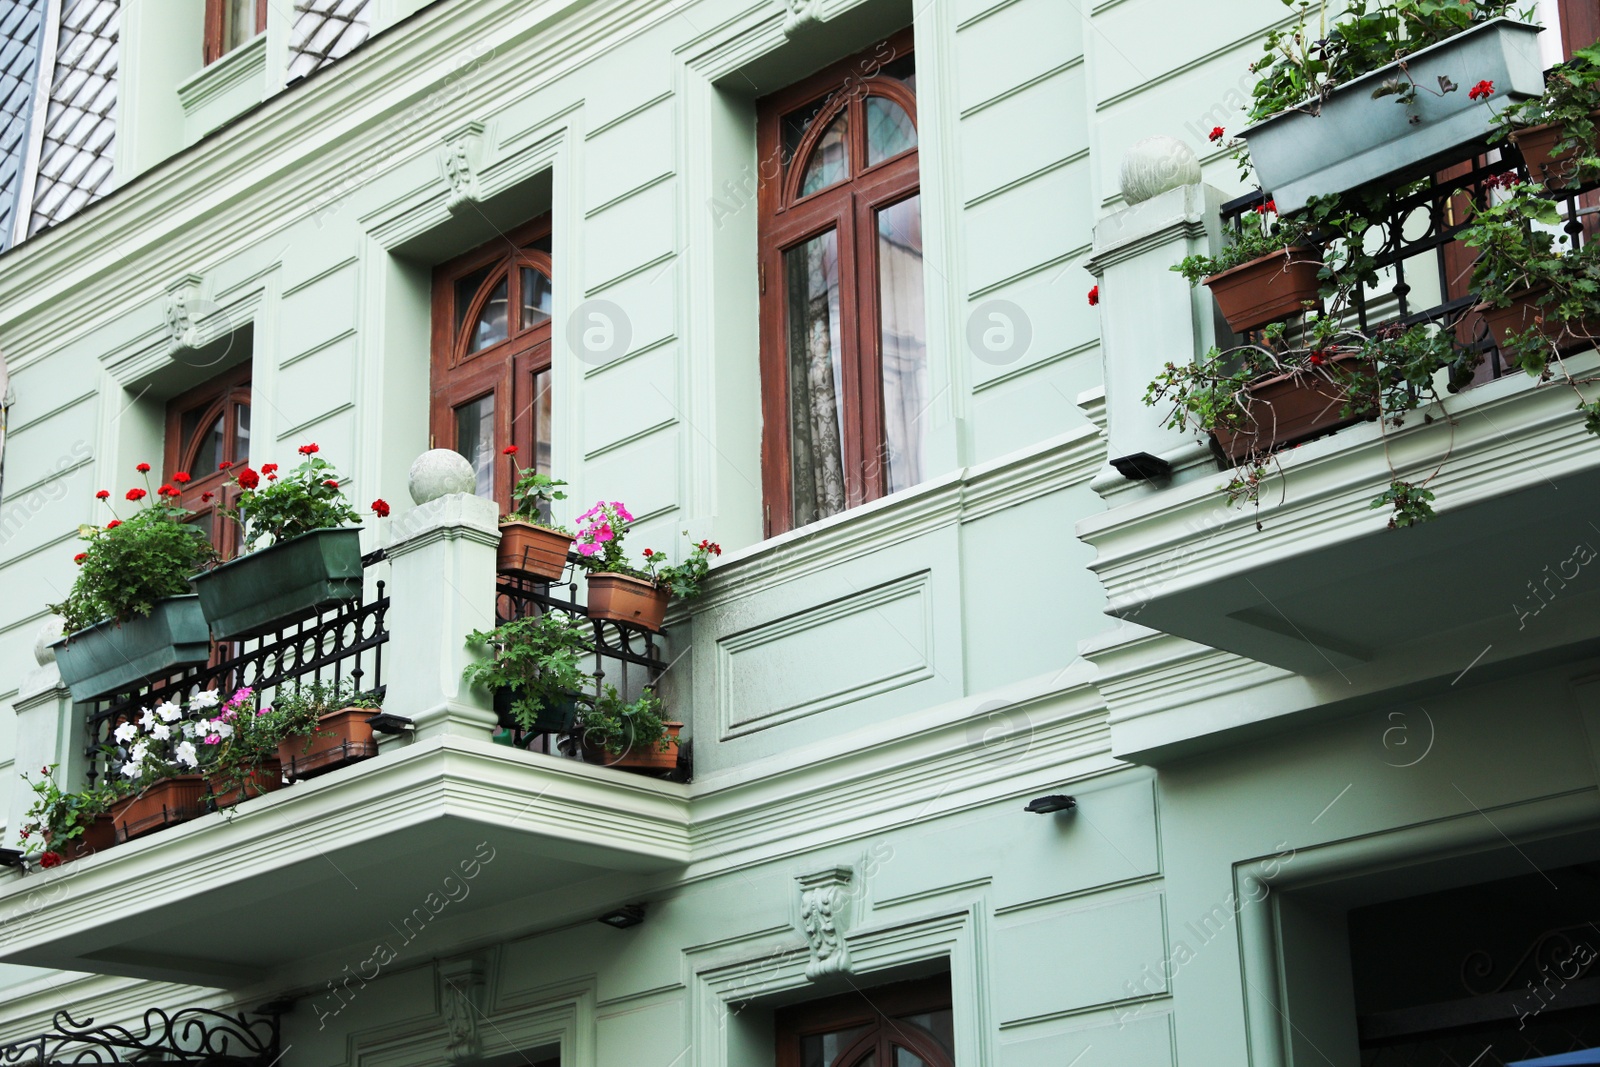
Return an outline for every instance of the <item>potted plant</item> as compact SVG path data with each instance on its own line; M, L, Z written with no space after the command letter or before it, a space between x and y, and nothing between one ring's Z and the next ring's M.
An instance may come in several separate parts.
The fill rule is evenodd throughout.
M217 809L230 811L245 799L280 789L283 783L282 765L278 758L279 731L269 708L257 708L252 689L242 687L223 703L215 716L185 724L185 729L194 739L201 754L208 790Z
M1209 288L1230 329L1238 334L1299 315L1319 302L1319 274L1323 265L1322 254L1309 246L1305 226L1283 220L1273 223L1277 205L1270 199L1255 209L1256 220L1228 232L1226 244L1217 256L1193 255L1171 268L1187 277L1191 285L1204 284Z
M586 609L591 618L634 624L659 633L670 597L688 598L698 595L711 555L720 555L721 548L708 540L700 542L681 565L666 565L663 554L653 549L643 550L644 567L631 566L623 550L623 541L634 519L622 503L601 501L578 518L580 526L575 542L579 565L587 571L588 600Z
M35 792L35 801L24 816L19 833L25 855L38 857L39 866L49 869L70 860L83 858L114 845L116 840L109 808L115 797L114 791L104 784L71 793L60 789L54 778L58 765L41 768L40 777L35 780L24 771L21 776Z
M54 644L57 666L75 701L89 701L205 661L211 652L204 617L187 578L214 555L201 529L187 523L190 513L176 503L180 490L166 483L153 494L148 489L149 464L139 463L137 470L146 477L146 488L129 488L124 497L138 509L125 520L114 515L108 525L80 527L84 548L75 557L79 572L64 602L48 606L63 618L66 635ZM108 503L111 493L101 489L95 496Z
M117 841L127 841L194 818L203 813L207 782L200 770L201 759L194 735L195 722L185 719L185 710L170 699L141 712L139 718L118 723L104 749L117 766L119 799L110 808ZM204 691L191 698L188 705L191 714L216 707L220 699L214 691Z
M549 519L551 503L567 498L559 488L567 483L542 475L534 468L520 469L516 463L517 446L511 445L502 450L513 468L514 480L512 491L513 510L500 519L500 541L497 563L497 572L523 575L537 580L554 581L562 578L574 536L563 527L551 525Z
M624 702L614 685L606 685L600 697L580 713L579 729L582 749L588 761L624 769L650 771L671 771L676 769L678 761L679 734L684 724L663 719L664 706L653 691L647 688L637 700Z
M1478 100L1514 101L1538 96L1544 89L1537 39L1541 27L1508 18L1517 6L1506 0L1356 0L1329 27L1324 4L1314 23L1309 0L1285 0L1286 6L1299 7L1299 23L1267 34L1264 56L1251 68L1259 73L1249 117L1253 124L1241 132L1264 184L1287 214L1301 209L1311 197L1345 192L1379 179L1430 173L1439 161L1489 136L1493 114L1475 106Z
M285 774L291 780L310 778L378 754L369 720L382 710L376 695L359 691L347 680L335 683L310 682L277 692L269 719L277 733L278 758Z
M247 465L231 469L232 503L218 511L240 528L242 551L238 557L194 577L193 581L213 636L220 640L256 635L306 617L322 609L359 597L363 582L359 529L348 526L360 517L342 493L340 480L333 466L317 456L318 444L300 445L301 464L281 475L277 463L263 464L259 471ZM380 499L372 507L380 517L389 510Z
M468 665L463 675L467 681L491 690L498 719L502 726L530 732L567 732L573 729L577 714L577 693L593 679L579 668L581 657L592 652L590 626L559 612L548 613L511 620L489 631L475 631L467 637L468 643L490 652L493 658Z
M1542 95L1517 102L1498 114L1498 128L1491 141L1509 139L1520 151L1533 181L1553 189L1590 184L1600 177L1600 143L1597 139L1596 121L1600 119L1600 43L1575 52L1573 58L1549 71Z

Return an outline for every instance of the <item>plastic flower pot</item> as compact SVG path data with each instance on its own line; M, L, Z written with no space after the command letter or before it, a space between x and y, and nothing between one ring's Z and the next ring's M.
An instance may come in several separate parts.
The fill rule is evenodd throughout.
M671 595L670 589L633 576L616 573L591 573L587 577L587 612L591 618L633 624L653 632L659 632L663 623L667 605Z
M1338 372L1341 368L1347 373L1361 365L1362 358L1352 353L1335 357L1323 365L1330 373L1277 374L1250 384L1244 402L1244 410L1228 429L1217 428L1213 435L1225 455L1236 463L1363 421L1366 416L1341 414L1351 395Z
M108 620L67 636L54 643L59 673L70 689L74 701L88 701L133 688L150 679L170 675L206 661L210 653L209 635L198 597L191 595L157 600L149 617L138 617L120 625Z
M363 579L358 528L316 530L241 557L191 579L214 637L220 640L258 635L315 614L318 610L354 599L361 594Z
M1578 155L1577 147L1556 154L1555 148L1566 136L1566 127L1558 122L1519 129L1510 133L1510 139L1520 151L1533 181L1544 184L1548 189L1562 189L1568 177L1566 165ZM1600 109L1591 114L1595 122L1600 122Z
M520 727L512 712L512 704L524 694L525 690L500 689L493 692L493 705L499 725L507 729L522 729L529 733L566 733L573 730L578 710L577 700L570 697L554 701L547 701L533 724L526 728Z
M1294 245L1203 279L1232 331L1241 333L1290 318L1305 311L1308 305L1320 306L1318 273L1322 265L1321 254L1315 250Z
M184 775L158 781L137 795L113 805L111 812L116 840L124 842L194 818L204 812L204 798L207 792L206 781L202 775Z
M56 850L62 857L63 861L82 859L101 851L113 847L118 841L112 816L107 812L95 817L81 835L68 841L63 849ZM52 836L47 831L45 838L47 846L53 843Z
M666 745L664 750L660 743L648 746L638 745L631 746L620 754L611 752L601 746L585 741L582 746L586 762L628 770L654 772L669 772L677 770L679 751L678 737L683 725L680 721L663 723L666 729Z
M501 538L497 558L497 572L504 574L515 574L543 581L555 581L561 578L566 568L567 556L574 537L565 533L522 520L502 520L500 527Z
M1303 208L1310 197L1342 193L1382 178L1398 182L1438 170L1485 141L1498 114L1511 102L1540 95L1544 87L1542 62L1537 41L1541 27L1498 17L1337 87L1317 109L1312 100L1241 130L1258 177L1284 214ZM1402 104L1393 95L1373 98L1373 91L1396 77L1416 83L1414 100ZM1470 100L1467 89L1481 81L1494 83L1488 99ZM1441 75L1458 86L1453 91L1440 92Z
M1511 304L1505 308L1482 303L1473 309L1481 315L1497 346L1504 348L1510 336L1536 329L1562 353L1578 351L1593 347L1600 336L1600 323L1568 323L1558 319L1545 319L1546 309L1536 302L1548 289L1548 285L1511 294Z
M374 708L344 708L321 716L315 733L287 738L278 743L278 759L286 776L291 780L312 778L346 765L378 755L369 720L380 713Z
M219 810L232 807L244 800L277 790L283 786L283 768L279 759L273 758L263 762L245 774L242 781L235 781L216 776L207 776L207 784L215 805Z

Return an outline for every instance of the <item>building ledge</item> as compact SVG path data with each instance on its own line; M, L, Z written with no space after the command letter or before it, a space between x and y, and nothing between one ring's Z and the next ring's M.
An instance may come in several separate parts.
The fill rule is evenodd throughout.
M385 752L381 757L246 802L231 819L218 812L45 872L9 879L0 893L0 912L9 916L0 962L213 986L241 986L306 956L350 946L369 956L375 942L406 942L408 925L421 909L419 923L446 907L460 916L611 872L655 872L681 868L689 860L688 787L452 735L443 735Z

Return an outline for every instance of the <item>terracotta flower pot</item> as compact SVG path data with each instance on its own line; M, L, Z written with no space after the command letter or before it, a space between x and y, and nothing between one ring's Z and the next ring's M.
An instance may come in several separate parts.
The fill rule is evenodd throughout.
M544 581L557 581L563 576L573 536L526 521L513 519L501 521L497 565L498 572L516 574Z
M684 724L678 722L666 722L665 726L667 733L667 744L664 750L660 745L632 747L620 754L613 754L602 747L585 742L583 746L586 761L627 770L662 772L672 771L677 768L679 751L678 736Z
M1298 245L1256 259L1203 279L1229 326L1237 334L1290 318L1305 311L1307 305L1320 306L1317 275L1322 265L1320 252Z
M1578 154L1577 149L1556 153L1554 147L1566 137L1566 127L1558 122L1518 129L1510 134L1510 138L1522 154L1532 180L1543 184L1549 189L1562 189L1570 176L1568 165ZM1591 118L1600 123L1600 111L1594 111Z
M278 759L289 780L312 778L345 765L376 756L377 748L368 720L378 714L378 710L366 708L344 708L324 715L319 719L318 728L309 738L303 735L285 739L278 744Z
M118 842L130 840L188 820L203 813L206 782L202 775L184 775L157 782L138 795L114 804L110 814L114 824L115 837Z
M587 577L588 598L587 602L588 614L592 618L633 624L654 632L660 631L671 594L669 588L627 575L612 573L590 573Z
M1350 394L1337 372L1355 370L1362 358L1351 353L1334 357L1324 365L1329 374L1279 374L1259 380L1248 387L1244 408L1237 422L1228 429L1218 428L1213 432L1218 444L1229 459L1237 462L1362 421L1365 416L1341 414Z
M1543 286L1511 295L1512 304L1504 308L1481 303L1474 308L1482 317L1497 346L1503 347L1512 335L1536 329L1554 344L1561 353L1577 351L1596 346L1596 338L1600 338L1600 323L1567 323L1560 320L1545 320L1543 308L1536 301L1549 287Z
M117 842L117 836L112 816L107 812L94 818L83 834L69 841L63 849L48 849L52 842L52 836L47 831L45 838L48 850L56 852L64 862L85 858L99 851L113 847Z
M242 783L232 783L213 776L207 776L207 783L218 810L234 806L243 800L282 788L282 763L275 758L265 761L249 772Z

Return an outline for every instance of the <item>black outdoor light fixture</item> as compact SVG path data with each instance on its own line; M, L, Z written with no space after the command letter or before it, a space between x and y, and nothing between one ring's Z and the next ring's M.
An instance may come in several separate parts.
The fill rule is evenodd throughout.
M368 725L375 731L388 735L396 735L408 733L414 730L414 722L409 718L385 712L370 717L367 721Z
M1073 796L1056 794L1044 796L1033 799L1026 805L1024 810L1038 814L1049 814L1075 810L1078 804Z
M634 904L620 907L599 917L598 921L614 928L623 929L643 923L646 907L642 904Z
M25 869L24 853L20 850L0 848L0 867L7 867Z
M1169 479L1174 472L1170 462L1149 453L1140 452L1110 460L1111 465L1126 479L1131 480L1157 481Z

